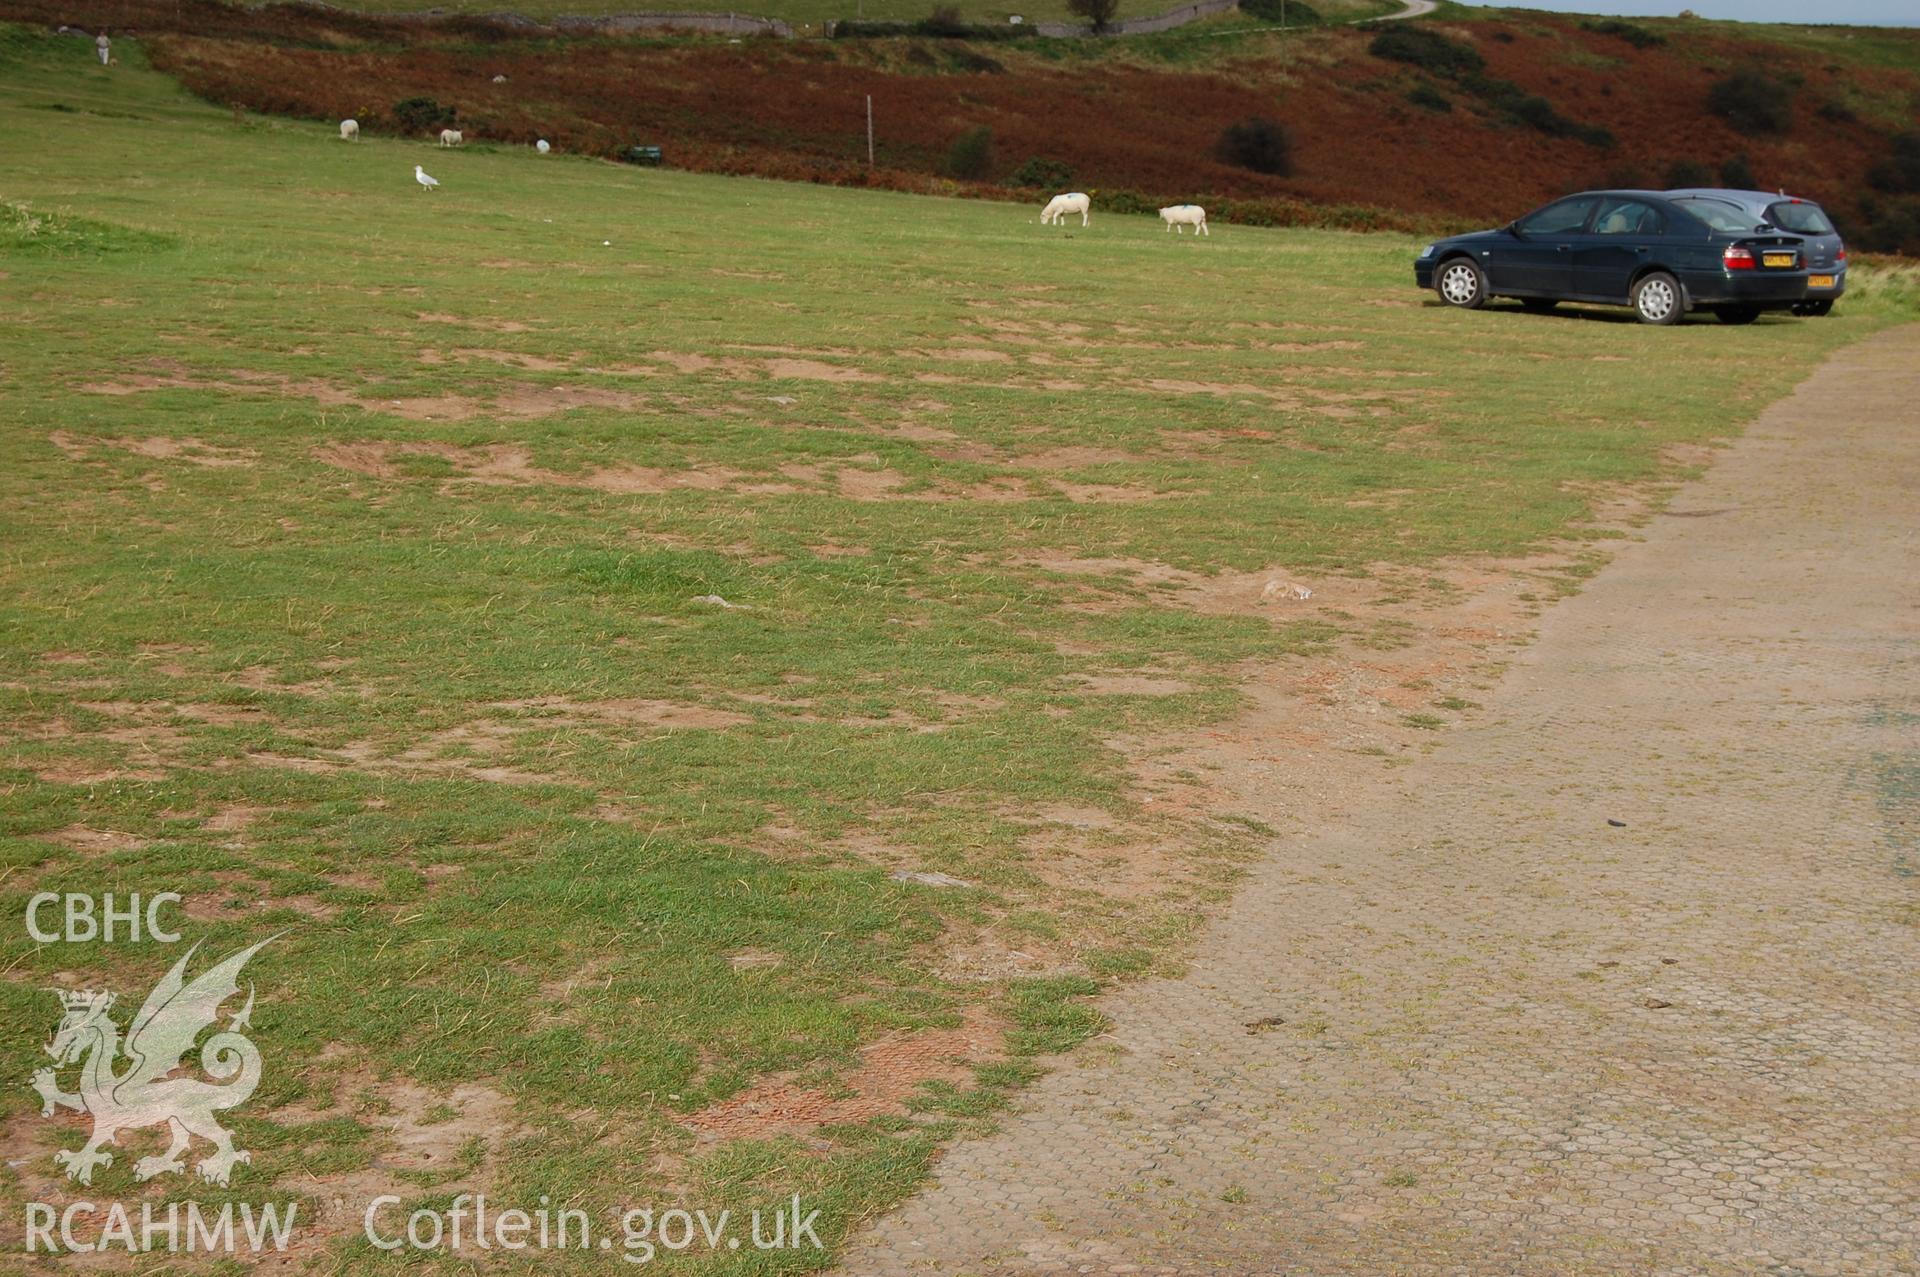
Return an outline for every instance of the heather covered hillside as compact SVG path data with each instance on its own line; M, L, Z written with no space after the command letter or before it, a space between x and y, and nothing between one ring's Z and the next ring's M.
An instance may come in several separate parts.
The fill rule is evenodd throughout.
M1419 226L1502 220L1574 185L1724 184L1787 188L1828 202L1863 248L1920 250L1920 143L1911 135L1920 101L1920 32L1794 29L1679 20L1629 23L1513 11L1448 10L1441 21L1260 32L1245 14L1156 36L1115 41L983 40L920 35L880 39L581 38L462 19L402 24L301 10L236 11L119 4L118 21L144 31L153 62L210 101L303 118L357 117L370 132L420 133L431 115L486 143L524 144L545 136L564 150L611 155L634 142L662 145L674 166L843 184L1012 195L1070 184L1090 191L1110 210L1188 199L1208 200L1227 221ZM871 95L876 119L876 165L867 167L864 103ZM31 9L41 0L13 0L0 11Z

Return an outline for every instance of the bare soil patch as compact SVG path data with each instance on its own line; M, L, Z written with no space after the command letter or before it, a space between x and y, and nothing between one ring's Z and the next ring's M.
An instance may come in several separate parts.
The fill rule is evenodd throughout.
M413 1176L433 1175L442 1192L482 1193L496 1184L508 1144L522 1133L513 1097L479 1083L463 1083L443 1093L407 1081L383 1079L360 1067L345 1067L342 1060L322 1062L321 1094L313 1100L283 1107L269 1115L278 1126L293 1127L349 1116L374 1129L371 1163L363 1170L315 1176L302 1168L284 1187L317 1197L316 1248L329 1239L360 1232L368 1202L385 1193L407 1193ZM476 1142L482 1151L473 1169L461 1170Z
M564 724L574 722L606 722L658 728L717 730L748 724L753 721L750 715L708 706L639 698L617 698L595 701L580 701L560 696L494 703L489 708L534 713L541 724Z
M191 436L179 438L160 436L82 439L63 431L54 431L48 439L70 457L77 460L86 459L95 447L105 447L156 460L176 460L208 468L227 468L251 466L258 460L258 453L251 449L222 447ZM135 393L116 389L100 393Z
M350 441L315 446L310 455L325 464L384 480L397 480L405 475L399 460L408 457L432 457L449 463L458 471L455 481L489 485L541 485L580 488L623 494L663 493L679 490L720 490L741 479L740 472L725 469L672 471L623 463L569 475L534 465L529 450L518 445L498 444L469 447L433 442Z
M688 1116L683 1121L705 1144L743 1138L764 1138L784 1134L806 1137L824 1126L906 1115L910 1098L925 1083L937 1080L965 1086L972 1078L971 1065L999 1059L1004 1029L983 1007L970 1008L961 1027L896 1034L880 1039L860 1052L857 1066L843 1077L835 1090L799 1085L792 1074L768 1078L731 1099Z
M352 407L418 421L462 421L483 415L515 419L533 419L579 408L630 410L646 402L629 392L594 386L515 383L487 387L491 394L470 396L450 393L384 398L316 378L299 378L248 370L232 370L220 376L199 375L169 365L154 373L126 375L109 382L92 382L78 387L83 393L123 396L161 389L192 389L234 394L271 394L289 398L306 398L326 406ZM234 454L186 439L180 448L165 451L165 459L193 460L201 464L241 464L245 461L225 460ZM530 370L562 369L569 365L515 352L471 352L473 356Z
M450 362L460 363L476 361L490 362L523 370L547 372L568 370L574 366L577 357L555 358L520 352L486 348L458 347L446 351L426 350L421 352L420 361L425 364L434 365Z
M1130 673L1079 676L1083 691L1097 695L1156 696L1180 695L1194 690L1191 683L1175 678L1145 674Z
M416 316L422 322L460 326L479 330L503 333L523 333L533 331L533 326L517 321L455 316L450 314L431 312L421 312Z

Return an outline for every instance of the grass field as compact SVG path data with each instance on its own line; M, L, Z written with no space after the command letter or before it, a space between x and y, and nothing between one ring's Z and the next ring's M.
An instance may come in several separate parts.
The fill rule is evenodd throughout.
M0 46L0 130L37 143L0 154L0 471L7 533L0 573L0 821L5 938L0 1077L26 1079L60 1012L49 985L144 993L179 954L166 944L30 944L21 922L33 891L184 892L187 934L210 958L276 934L249 970L266 1079L233 1124L253 1156L228 1189L133 1178L134 1136L89 1196L296 1197L316 1210L369 1188L443 1205L460 1186L609 1213L647 1200L746 1206L804 1193L832 1241L913 1186L940 1145L987 1119L1044 1058L1099 1030L1090 992L1170 961L1265 833L1228 810L1195 809L1139 778L1137 742L1228 715L1243 670L1369 636L1332 614L1199 610L1172 581L1231 574L1372 575L1581 537L1595 497L1672 474L1663 450L1728 434L1840 344L1915 314L1912 281L1867 269L1833 320L1651 330L1626 323L1443 311L1411 289L1407 239L1224 228L1202 241L1099 212L1089 230L1039 228L1031 208L624 169L514 149L449 152L215 111L145 70L133 42L103 71L82 44L11 33ZM7 1217L36 1194L63 1193L50 1154L84 1139L17 1084L0 1091ZM313 1260L318 1271L374 1271L354 1210ZM772 1272L823 1261L745 1253L690 1258L702 1271ZM803 1118L759 1121L740 1102L756 1095ZM893 870L950 875L960 886L895 880ZM882 1073L910 1085L867 1108Z

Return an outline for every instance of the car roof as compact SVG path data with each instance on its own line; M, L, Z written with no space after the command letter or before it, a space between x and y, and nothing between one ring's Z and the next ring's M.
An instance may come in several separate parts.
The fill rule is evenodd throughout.
M1816 201L1781 193L1727 188L1683 188L1662 192L1665 197L1671 199L1698 198L1712 198L1750 208L1764 209L1781 202L1790 202L1819 207Z

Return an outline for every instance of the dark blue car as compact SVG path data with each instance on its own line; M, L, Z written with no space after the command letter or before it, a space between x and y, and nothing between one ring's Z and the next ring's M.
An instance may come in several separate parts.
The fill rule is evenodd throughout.
M1615 190L1582 193L1558 200L1502 228L1449 238L1429 246L1415 263L1416 282L1452 306L1477 310L1495 297L1512 297L1529 309L1544 311L1566 301L1630 306L1644 323L1675 324L1691 311L1709 311L1726 323L1750 323L1765 311L1789 311L1807 302L1812 268L1806 237L1767 224L1761 227L1733 207L1651 191Z

